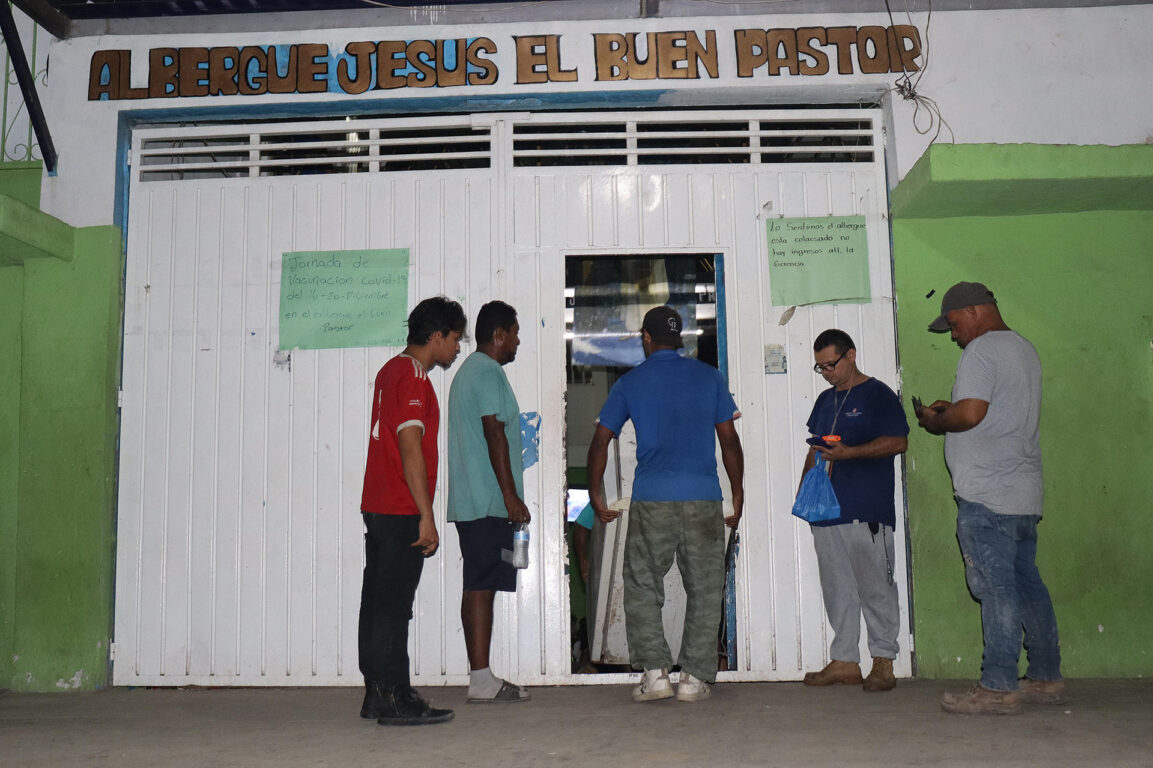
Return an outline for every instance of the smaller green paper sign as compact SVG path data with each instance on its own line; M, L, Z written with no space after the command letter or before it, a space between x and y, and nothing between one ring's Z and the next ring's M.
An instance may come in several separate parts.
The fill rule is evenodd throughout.
M409 249L379 250L288 252L283 255L281 284L279 328L280 349L355 348L381 346L403 346L407 335Z
M768 252L770 273L771 301L773 306L794 306L818 303L865 303L871 300L865 216L831 216L827 217L770 219L767 223Z

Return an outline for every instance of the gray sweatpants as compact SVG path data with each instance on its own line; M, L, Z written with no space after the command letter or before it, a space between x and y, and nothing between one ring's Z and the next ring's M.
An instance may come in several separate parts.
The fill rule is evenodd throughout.
M836 661L859 662L860 618L863 612L867 629L869 651L873 658L895 658L898 650L899 621L898 592L892 575L893 553L893 530L881 525L876 535L872 534L867 523L849 523L830 526L811 526L826 610L834 635L829 657Z
M630 503L623 569L625 625L631 665L636 668L653 669L674 666L662 624L662 609L665 600L663 579L676 559L686 593L686 613L678 662L683 670L704 681L714 682L716 677L718 632L722 613L725 538L722 502L716 501L654 502L634 501Z

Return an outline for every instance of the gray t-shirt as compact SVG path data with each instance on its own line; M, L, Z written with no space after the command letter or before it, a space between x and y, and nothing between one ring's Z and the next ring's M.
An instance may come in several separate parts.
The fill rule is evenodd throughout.
M987 414L977 426L965 432L947 433L945 437L945 458L952 476L955 494L965 500L982 504L1000 515L1041 515L1043 500L1042 467L1039 440L1039 423L1041 400L1041 366L1038 354L1032 344L1014 331L990 331L976 338L966 346L959 361L951 401L975 398L989 402Z

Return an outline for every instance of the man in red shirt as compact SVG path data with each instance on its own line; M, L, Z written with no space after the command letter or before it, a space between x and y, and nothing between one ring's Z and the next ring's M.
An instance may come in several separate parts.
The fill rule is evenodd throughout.
M376 376L366 468L361 506L365 529L366 562L363 577L358 639L360 668L367 688L360 715L384 725L416 725L447 722L455 716L451 710L432 708L410 684L407 645L413 602L425 559L437 551L439 539L432 508L438 461L439 404L427 373L435 364L448 368L457 357L467 321L460 303L436 296L420 302L409 314L407 348L383 366Z

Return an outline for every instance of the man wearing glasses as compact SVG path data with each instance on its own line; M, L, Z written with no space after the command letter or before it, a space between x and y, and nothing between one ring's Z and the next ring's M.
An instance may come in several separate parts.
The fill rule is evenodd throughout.
M856 348L849 334L832 328L821 333L814 342L815 370L832 386L818 396L807 424L812 436L803 472L813 468L818 452L829 462L830 479L841 510L840 518L811 524L826 612L834 633L829 662L821 671L806 673L803 682L810 686L862 685L865 692L889 691L897 685L891 664L898 651L899 615L897 588L893 577L895 509L895 469L892 457L906 451L909 428L899 399L887 385L862 373L856 366ZM860 618L864 615L872 664L868 677L863 679L859 663Z
M915 409L919 424L932 434L945 434L945 457L952 479L958 508L957 531L969 589L981 605L984 652L980 682L965 694L945 693L940 703L946 712L969 714L1012 714L1020 711L1022 698L1045 703L1062 703L1064 694L1056 620L1050 596L1036 566L1037 526L1042 514L1043 494L1039 426L1041 399L1041 364L1034 345L1005 325L992 292L982 283L959 282L944 295L940 315L928 326L931 332L948 333L962 349L950 402L941 400ZM1023 634L1028 657L1026 678L1016 679Z

